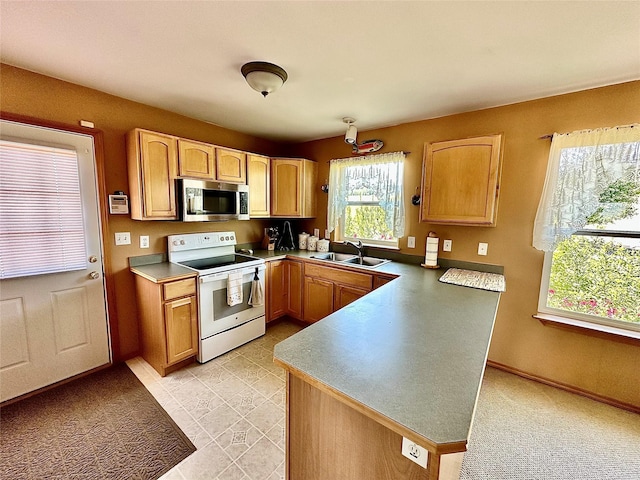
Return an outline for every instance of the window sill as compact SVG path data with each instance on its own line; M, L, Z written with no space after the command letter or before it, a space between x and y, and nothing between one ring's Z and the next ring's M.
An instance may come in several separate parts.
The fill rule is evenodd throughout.
M372 248L384 250L397 251L401 251L400 247L391 245L387 245L375 244L363 242L363 246L367 248ZM344 245L344 241L332 241L333 244L340 245Z
M532 316L537 319L544 325L562 329L590 336L636 345L640 345L640 331L629 330L611 326L598 324L581 320L542 313L539 313Z

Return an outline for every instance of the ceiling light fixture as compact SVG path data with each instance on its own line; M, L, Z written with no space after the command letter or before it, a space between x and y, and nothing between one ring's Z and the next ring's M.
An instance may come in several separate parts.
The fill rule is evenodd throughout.
M347 130L345 136L345 142L352 145L355 145L357 140L357 128L353 124L355 121L355 119L348 117L344 117L342 121L348 125Z
M270 93L281 87L286 81L288 77L286 71L277 65L266 62L250 62L245 64L241 67L241 71L247 82L253 89L259 92L265 97Z

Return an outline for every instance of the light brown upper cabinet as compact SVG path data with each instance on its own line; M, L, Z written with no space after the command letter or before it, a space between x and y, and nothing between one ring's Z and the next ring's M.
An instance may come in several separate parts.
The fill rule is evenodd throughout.
M247 181L250 190L249 201L249 213L251 218L268 218L270 215L270 158L258 155L247 154Z
M131 218L137 220L173 220L177 218L175 187L175 179L177 175L178 156L177 137L161 134L140 129L135 129L127 134L128 170L130 194Z
M306 218L316 217L316 203L317 163L306 159L278 158L271 158L271 217L284 217L291 218L295 217Z
M479 226L495 226L497 213L502 151L502 136L498 134L465 139L431 143L425 145L422 185L422 202L419 221L439 224Z
M246 166L247 156L245 152L244 152L216 147L216 180L222 182L244 184L246 184Z
M213 145L195 141L180 138L178 141L178 149L179 153L178 157L179 173L179 177L185 177L198 178L208 180L215 180L215 149Z

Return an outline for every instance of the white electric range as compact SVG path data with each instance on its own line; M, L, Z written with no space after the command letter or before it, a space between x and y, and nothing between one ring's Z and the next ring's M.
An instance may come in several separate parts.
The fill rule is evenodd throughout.
M168 239L168 251L169 261L191 269L198 272L199 347L197 359L200 363L206 362L260 336L265 333L265 305L251 306L248 301L253 281L257 276L264 292L264 277L266 268L264 259L236 253L235 247L237 243L235 232L211 232L205 233L170 235ZM227 283L230 273L242 272L242 303L230 306L227 300Z

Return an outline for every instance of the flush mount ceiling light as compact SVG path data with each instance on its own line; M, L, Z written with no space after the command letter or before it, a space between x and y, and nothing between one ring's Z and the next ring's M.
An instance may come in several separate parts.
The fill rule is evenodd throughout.
M347 130L345 136L345 142L352 145L356 144L357 138L357 128L353 124L355 121L355 119L348 117L344 117L342 121L348 125Z
M288 78L286 71L277 65L266 62L261 62L250 62L245 64L241 67L241 71L247 82L253 89L259 92L265 97L270 93L281 87Z

